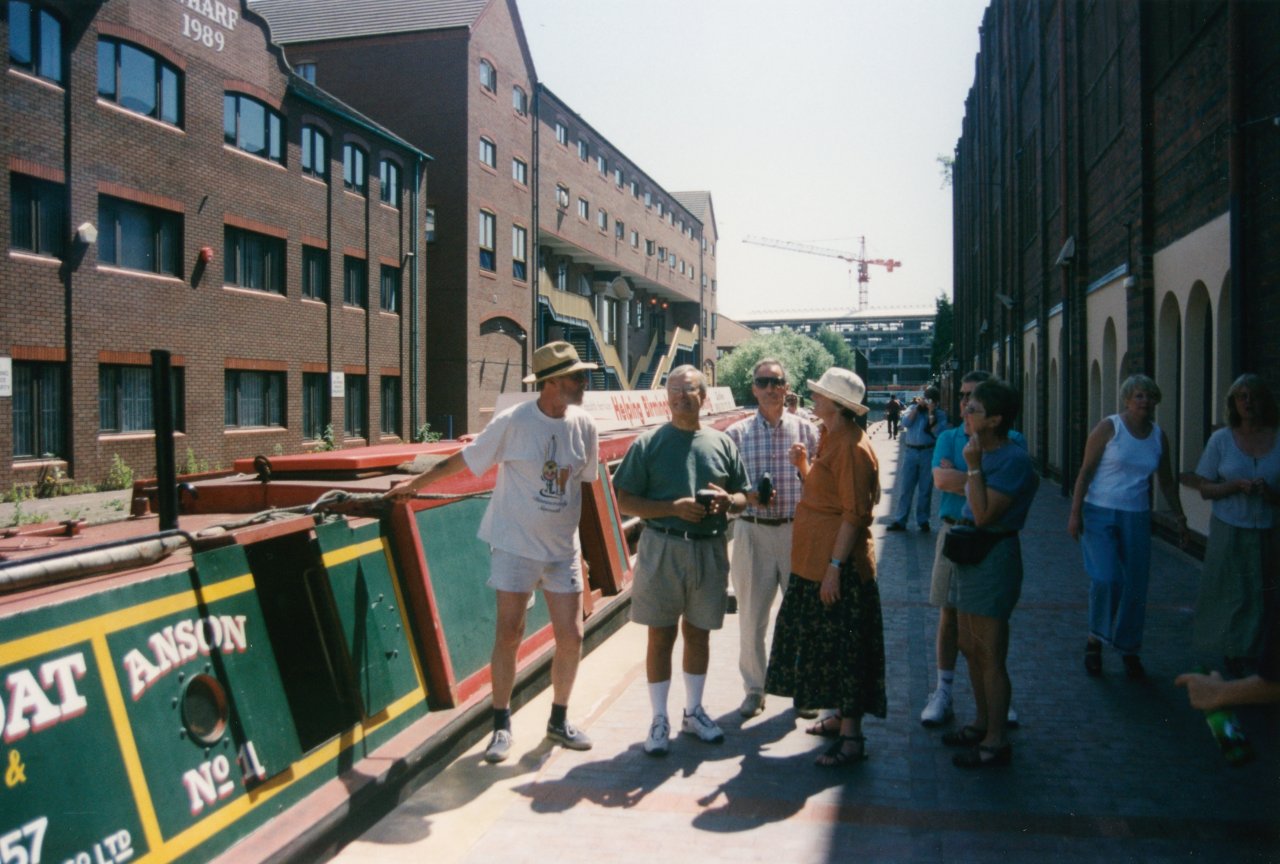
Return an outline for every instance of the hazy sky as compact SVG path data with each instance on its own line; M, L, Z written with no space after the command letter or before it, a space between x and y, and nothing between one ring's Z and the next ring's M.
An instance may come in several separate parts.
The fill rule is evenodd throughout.
M717 268L720 312L736 318L752 312L857 305L856 286L842 260L744 244L751 234L856 253L859 236L866 236L867 258L895 258L905 265L889 275L882 266L870 269L870 307L932 305L939 292L951 293L951 192L942 188L937 156L954 152L973 75L984 0L517 0L539 78L668 191L710 190L720 235Z

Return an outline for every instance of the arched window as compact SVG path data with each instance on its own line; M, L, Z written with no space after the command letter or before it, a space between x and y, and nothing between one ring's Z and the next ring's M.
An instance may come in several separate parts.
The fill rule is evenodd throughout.
M9 58L13 67L58 84L64 84L65 76L62 21L40 5L22 0L11 0L8 4L9 20Z
M98 42L98 97L113 102L130 111L176 126L182 126L183 73L174 65L145 49L124 41L102 37Z
M1177 298L1170 292L1165 295L1157 314L1155 346L1155 380L1162 392L1162 400L1156 411L1156 419L1169 439L1175 477L1179 469L1179 442L1184 436L1181 424L1182 409L1183 359L1183 339L1180 308ZM1165 509L1168 505L1160 495L1158 507Z
M402 196L400 165L390 158L383 158L380 162L379 178L380 182L380 198L381 202L395 208L400 208Z
M1214 347L1213 314L1207 288L1198 280L1193 287L1187 301L1185 337L1186 341L1184 378L1186 391L1185 418L1182 440L1184 465L1193 466L1197 463L1212 426L1214 395Z
M1102 391L1101 395L1102 409L1102 414L1109 414L1117 410L1117 387L1118 383L1117 366L1117 338L1114 320L1109 317L1104 325L1102 355Z
M488 60L480 59L478 66L480 83L482 87L492 93L496 93L497 88L496 73L494 66Z
M357 145L349 142L344 144L343 153L343 171L344 188L362 195L367 195L368 171L368 158L366 152Z
M327 182L329 175L329 142L328 137L318 126L307 124L302 128L301 147L302 173Z
M250 154L284 164L284 121L282 115L259 100L243 94L229 92L224 94L224 137L225 143Z
M1100 365L1095 359L1090 368L1088 402L1089 406L1087 428L1091 430L1101 419L1104 410L1102 396L1102 378Z

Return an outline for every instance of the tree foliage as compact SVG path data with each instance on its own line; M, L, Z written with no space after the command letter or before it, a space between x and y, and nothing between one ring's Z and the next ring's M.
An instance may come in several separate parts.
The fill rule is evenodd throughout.
M954 178L954 156L938 155L936 158L940 170L941 178L940 188L948 188L952 187Z
M717 372L717 383L731 388L736 402L741 405L754 404L751 388L751 378L754 367L761 359L772 357L782 364L793 391L808 396L806 380L819 378L822 373L835 364L832 354L818 341L789 329L778 333L758 335L741 344L730 354L719 361Z
M841 334L829 327L822 327L817 333L814 338L826 348L833 358L833 365L850 370L856 371L854 354Z
M940 294L936 301L936 308L931 355L931 372L935 374L939 372L943 361L953 352L954 344L954 310L950 299L944 294Z

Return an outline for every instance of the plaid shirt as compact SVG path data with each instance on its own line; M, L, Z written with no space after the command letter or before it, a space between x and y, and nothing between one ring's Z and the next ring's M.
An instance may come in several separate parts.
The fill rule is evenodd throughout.
M748 506L744 514L761 518L792 518L801 495L802 485L789 458L790 447L796 443L804 443L811 460L815 457L818 449L819 435L817 427L808 421L784 410L779 425L775 427L768 426L759 412L730 426L725 432L738 447L747 471L750 489L755 490L763 472L770 472L774 487L774 495L768 507Z

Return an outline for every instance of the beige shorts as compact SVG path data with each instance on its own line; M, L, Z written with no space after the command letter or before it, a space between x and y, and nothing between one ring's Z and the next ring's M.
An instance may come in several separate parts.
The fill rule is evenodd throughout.
M583 591L583 579L579 555L567 560L546 562L528 558L491 547L491 574L487 584L496 590L517 593L529 593L539 587L550 593L577 593Z
M630 619L633 623L656 627L677 626L682 615L690 625L707 630L721 629L725 614L729 563L726 538L722 537L700 540L691 540L646 530L641 536L635 562Z
M944 521L936 533L936 546L931 578L931 585L929 599L931 605L938 607L951 607L953 604L950 597L952 581L954 577L956 565L942 553L945 538L952 526Z

